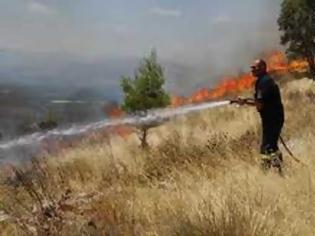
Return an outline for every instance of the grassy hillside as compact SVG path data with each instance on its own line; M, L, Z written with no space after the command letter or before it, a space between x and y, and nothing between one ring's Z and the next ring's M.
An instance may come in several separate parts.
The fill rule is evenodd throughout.
M148 151L139 150L135 134L127 138L99 136L91 137L77 147L65 150L60 155L43 160L36 161L20 170L15 169L16 178L8 179L8 175L15 176L7 169L3 170L0 191L0 223L1 235L179 235L315 235L315 160L312 156L315 152L315 84L309 80L303 79L283 85L282 90L286 113L286 120L283 136L292 150L306 165L296 164L282 148L285 160L285 177L283 178L272 172L263 174L258 167L260 134L259 118L253 108L232 106L207 111L179 118L152 131L149 141L153 148Z

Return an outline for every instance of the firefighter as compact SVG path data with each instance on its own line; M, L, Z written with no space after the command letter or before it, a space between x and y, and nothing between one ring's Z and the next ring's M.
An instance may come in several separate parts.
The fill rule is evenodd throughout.
M281 171L282 155L278 147L278 142L284 122L284 110L282 102L280 90L278 86L274 80L267 71L267 65L265 61L261 59L255 61L251 67L251 71L253 76L257 78L255 82L255 88L254 99L246 99L238 98L237 103L241 105L246 105L244 104L255 106L257 110L260 115L262 124L262 140L260 154L261 152L261 161L263 169L269 168L272 166L278 168L280 173Z

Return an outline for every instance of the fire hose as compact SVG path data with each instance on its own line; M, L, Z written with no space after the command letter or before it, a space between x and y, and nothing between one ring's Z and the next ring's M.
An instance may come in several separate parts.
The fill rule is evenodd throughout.
M289 148L281 135L280 136L280 140L285 149L293 160L298 163L303 165L306 166L306 164L302 162L297 158L295 156Z

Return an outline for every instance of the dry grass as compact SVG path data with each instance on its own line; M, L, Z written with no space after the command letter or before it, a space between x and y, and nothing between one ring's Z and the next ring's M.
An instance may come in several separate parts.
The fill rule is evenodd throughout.
M225 107L179 118L154 130L150 136L151 150L145 151L140 150L135 137L131 136L128 140L123 140L118 137L95 137L84 141L79 147L68 150L57 156L35 161L30 165L19 169L13 168L12 178L8 178L8 173L2 173L2 183L0 187L0 208L3 216L0 220L0 235L221 235L315 235L315 159L313 159L315 134L315 85L307 80L289 82L283 89L287 117L284 136L293 152L307 165L303 166L292 161L289 156L285 154L285 177L283 178L272 172L265 174L260 171L257 161L260 133L258 116L252 108Z

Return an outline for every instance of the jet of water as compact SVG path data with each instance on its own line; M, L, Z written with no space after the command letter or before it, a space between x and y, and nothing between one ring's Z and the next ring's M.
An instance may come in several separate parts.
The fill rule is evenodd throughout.
M46 132L40 132L25 136L5 142L0 143L0 162L15 161L23 161L23 159L28 159L37 154L42 147L42 144L61 140L74 138L89 133L94 132L109 127L114 127L120 125L140 126L147 125L156 125L167 121L174 117L194 112L213 108L223 106L230 104L230 101L221 101L217 102L211 102L195 105L189 105L176 108L157 109L149 111L146 116L132 116L119 119L109 119L84 125L73 125L72 127L65 129L57 129Z

